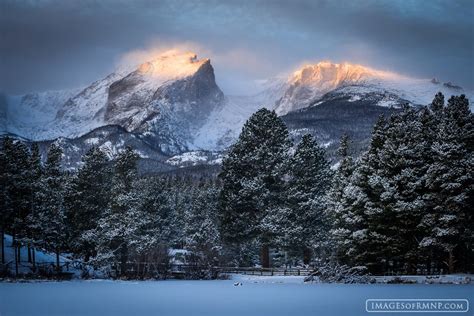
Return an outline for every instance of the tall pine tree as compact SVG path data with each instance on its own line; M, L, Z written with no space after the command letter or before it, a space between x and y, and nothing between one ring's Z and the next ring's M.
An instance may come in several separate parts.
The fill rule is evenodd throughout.
M275 224L278 229L277 234L281 236L284 246L287 251L296 252L303 260L305 264L309 264L314 246L320 255L322 255L323 241L327 239L326 233L328 229L328 222L325 217L326 201L326 194L329 188L331 181L331 173L324 149L320 147L310 134L303 136L288 164L286 190L284 206L280 208L280 213Z
M59 258L61 250L65 248L67 235L65 224L64 203L64 177L61 167L62 149L57 145L53 143L48 149L47 158L44 168L44 174L41 180L41 186L39 190L39 197L41 201L41 207L38 216L38 224L40 228L40 239L45 248L56 253L56 268L60 272L60 260Z
M282 177L289 150L291 144L286 126L274 112L266 109L261 109L251 116L244 126L237 142L233 145L223 163L220 177L223 183L223 188L220 195L220 229L223 240L228 244L240 247L249 242L256 241L261 245L261 263L263 267L269 267L269 247L273 240L274 227L271 226L269 219L276 210L281 201L284 186Z
M352 226L350 211L347 206L346 188L349 184L349 182L354 170L354 163L349 149L350 141L348 134L344 134L341 138L339 147L337 152L339 160L335 174L333 178L330 190L328 194L328 207L326 217L332 222L332 226L330 230L330 242L332 246L333 253L331 257L333 262L341 262L345 263L349 260L348 253L350 247L349 242Z
M108 157L97 147L93 147L82 157L82 164L77 173L72 179L66 198L67 214L68 225L70 232L71 246L75 253L81 253L87 262L91 256L95 256L95 238L87 238L92 235L88 232L95 230L98 221L108 206L110 197L110 182L111 178Z
M137 163L139 156L134 152L132 148L127 147L124 151L120 152L115 162L114 171L114 175L112 180L111 195L109 205L99 222L95 233L90 232L91 236L85 236L86 239L97 238L97 252L96 261L102 266L108 268L112 265L119 269L119 273L122 277L127 275L127 265L129 258L129 253L131 244L135 238L137 231L137 224L139 221L139 197L138 193L134 188L137 178Z

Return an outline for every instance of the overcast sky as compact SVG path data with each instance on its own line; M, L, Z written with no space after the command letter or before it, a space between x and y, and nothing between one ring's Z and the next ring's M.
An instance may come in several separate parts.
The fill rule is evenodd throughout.
M52 0L20 1L0 0L0 91L12 94L82 86L98 79L114 70L124 60L124 56L137 56L149 50L170 48L176 46L194 50L202 57L209 57L214 66L218 83L226 94L240 94L252 89L253 80L264 78L294 69L303 63L329 59L336 62L348 61L421 78L437 77L443 81L450 81L470 89L474 89L474 0L368 1L289 1L226 1L74 0Z

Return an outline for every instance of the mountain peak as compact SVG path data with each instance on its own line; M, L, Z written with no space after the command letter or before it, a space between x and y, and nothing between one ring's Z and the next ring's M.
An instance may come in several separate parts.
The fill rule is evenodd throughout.
M200 67L207 63L211 63L209 59L198 59L196 54L192 52L182 52L175 50L171 50L160 54L149 61L142 64L138 67L138 73L143 75L161 79L164 80L170 79L190 76L197 72Z
M356 83L364 80L378 78L382 79L398 77L398 75L393 73L376 70L368 67L356 64L352 64L347 62L341 63L336 63L326 60L316 63L318 64L309 64L305 65L301 68L293 73L293 75L290 79L290 83L294 83L316 85L321 85L323 89L325 86L332 89L337 87L343 83Z
M375 82L401 79L402 76L389 72L377 70L364 66L346 62L340 63L336 63L327 60L312 64L306 64L296 71L292 73L288 80L289 88L281 98L276 102L276 111L280 116L294 110L306 107L314 100L333 90L346 85L357 85L377 81Z

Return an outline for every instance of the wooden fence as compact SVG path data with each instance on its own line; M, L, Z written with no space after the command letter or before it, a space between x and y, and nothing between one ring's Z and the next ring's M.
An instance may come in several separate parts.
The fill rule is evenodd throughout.
M151 262L129 262L126 267L127 271L123 274L120 270L120 265L113 266L111 270L116 277L123 275L131 277L163 277L165 278L170 277L185 278L190 275L196 275L208 273L216 277L223 274L229 274L233 273L238 274L268 276L307 276L315 270L308 268L297 268L293 267L289 268L281 267L271 268L249 267L234 267L206 266L191 264L166 264ZM26 267L33 273L49 274L52 275L57 273L55 262L46 262L36 263L34 269L31 263L25 262L19 262L20 271L24 272ZM68 261L61 263L61 273L66 274L75 270L82 270L88 266L80 261ZM15 276L15 267L12 261L2 266L7 269Z

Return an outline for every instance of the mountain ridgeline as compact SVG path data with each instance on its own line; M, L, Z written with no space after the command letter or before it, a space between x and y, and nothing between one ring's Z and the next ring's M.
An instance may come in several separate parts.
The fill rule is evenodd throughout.
M359 152L367 146L371 129L380 114L387 116L397 111L405 104L416 106L428 104L439 90L446 95L472 94L451 83L442 84L437 80L416 79L348 63L338 64L326 62L305 66L287 77L280 77L267 80L258 94L245 96L225 96L216 83L214 70L209 59L198 59L195 53L185 53L173 50L166 52L127 71L117 71L84 88L64 91L52 91L15 96L2 95L0 99L0 133L32 142L38 142L43 153L53 141L62 148L65 158L63 163L66 168L77 169L81 156L92 146L98 146L112 159L127 146L133 147L140 157L140 171L145 172L172 172L182 168L194 168L213 169L216 164L216 157L227 150L237 138L243 125L250 115L262 107L275 111L288 126L291 138L297 142L304 134L311 133L319 144L327 148L330 158L335 162L335 147L343 132L351 136L355 151Z

